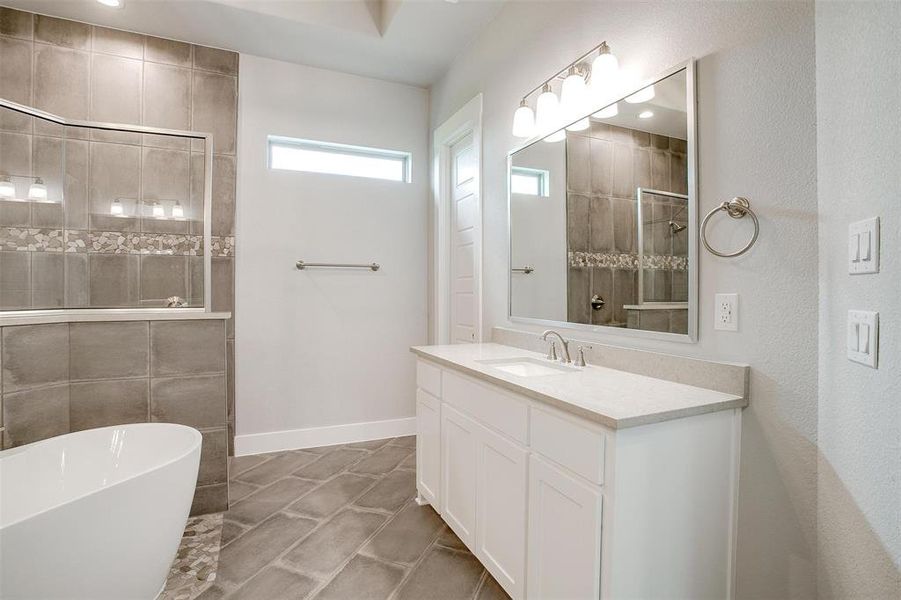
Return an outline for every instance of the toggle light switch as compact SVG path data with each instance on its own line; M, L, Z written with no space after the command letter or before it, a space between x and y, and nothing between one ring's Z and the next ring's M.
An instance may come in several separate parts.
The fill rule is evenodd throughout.
M847 356L849 360L876 368L878 363L878 312L850 310L848 316Z

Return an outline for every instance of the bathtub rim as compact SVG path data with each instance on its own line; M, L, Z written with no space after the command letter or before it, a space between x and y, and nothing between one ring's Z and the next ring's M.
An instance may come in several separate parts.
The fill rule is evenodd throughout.
M195 451L200 452L203 438L199 430L190 426L173 423L132 423L87 429L63 434L21 446L0 451L0 460L4 457L27 452L35 447L56 441L61 437L70 436L111 429L132 428L160 428L189 430L192 440L190 446L186 451L143 471L133 473L110 485L99 487L51 505L8 523L0 523L0 535L6 529L57 509L66 505L81 501L97 494L117 487L132 481L138 477L152 473L185 459Z

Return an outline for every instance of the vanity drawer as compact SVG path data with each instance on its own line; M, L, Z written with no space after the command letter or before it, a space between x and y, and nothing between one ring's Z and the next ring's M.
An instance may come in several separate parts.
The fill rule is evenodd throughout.
M417 386L428 393L437 398L441 398L441 370L437 367L429 364L421 360L417 361Z
M442 400L464 411L483 424L493 428L521 443L526 444L528 428L528 407L526 402L493 387L481 384L473 380L449 371L444 371L442 384L443 390Z
M605 436L603 432L562 417L542 409L533 407L531 416L530 445L532 450L537 452L586 479L598 485L602 484L604 479L605 453Z

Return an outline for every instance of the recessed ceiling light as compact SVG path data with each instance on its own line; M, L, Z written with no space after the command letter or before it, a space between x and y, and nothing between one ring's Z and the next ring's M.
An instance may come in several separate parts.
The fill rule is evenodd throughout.
M123 0L98 0L96 1L105 6L116 8L120 8L123 4Z
M653 112L649 110L647 110L642 112L637 116L642 119L646 119L650 118L654 116Z

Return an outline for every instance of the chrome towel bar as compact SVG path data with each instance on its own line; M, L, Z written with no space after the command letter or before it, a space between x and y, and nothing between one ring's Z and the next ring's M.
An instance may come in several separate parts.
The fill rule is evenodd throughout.
M296 263L296 267L299 271L309 267L341 268L363 268L370 269L373 271L378 271L380 267L379 263L374 262L367 264L337 263L319 263L307 262L303 260L298 260Z
M514 272L520 272L526 274L530 274L535 270L534 267L530 266L531 265L527 265L521 268L512 268L511 271Z

